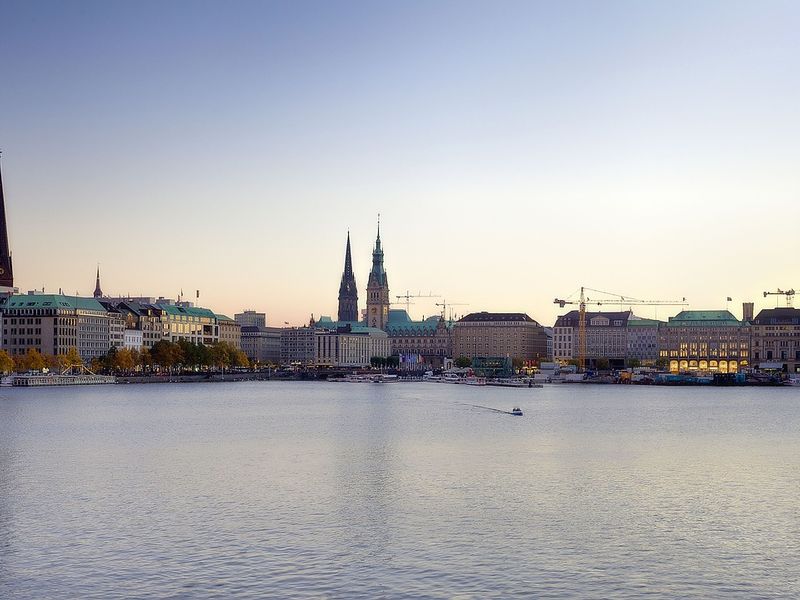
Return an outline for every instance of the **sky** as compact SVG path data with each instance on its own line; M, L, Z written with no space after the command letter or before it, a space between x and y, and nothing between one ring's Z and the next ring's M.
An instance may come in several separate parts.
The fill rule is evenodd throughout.
M474 311L523 311L547 325L564 311L552 303L584 286L642 299L687 299L692 309L731 309L740 317L742 301L756 301L756 309L776 305L762 291L800 287L797 208L800 197L800 8L798 2L533 2L208 2L0 1L0 149L16 286L91 295L98 262L105 293L173 297L200 289L200 304L229 315L247 308L265 311L270 325L305 323L311 314L335 315L348 229L362 310L378 212L391 294L438 294L412 301L412 317L431 316L444 299L458 315ZM677 307L639 308L637 315L666 319Z

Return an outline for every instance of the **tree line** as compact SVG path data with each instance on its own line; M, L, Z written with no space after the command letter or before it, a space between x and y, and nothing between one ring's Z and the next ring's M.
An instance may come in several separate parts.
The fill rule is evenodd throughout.
M132 349L112 347L105 356L93 358L89 366L96 373L118 373L151 372L159 370L202 370L246 367L250 366L247 357L243 351L224 341L208 346L183 340L172 342L164 340L158 342L151 348ZM72 367L78 367L84 365L76 347L72 347L64 354L54 355L45 355L30 347L25 354L12 357L4 350L0 350L0 372L6 373L15 372L41 371L47 369L60 372Z

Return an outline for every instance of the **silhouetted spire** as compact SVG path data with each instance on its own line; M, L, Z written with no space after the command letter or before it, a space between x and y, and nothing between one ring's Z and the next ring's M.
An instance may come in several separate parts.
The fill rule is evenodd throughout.
M339 294L338 321L358 321L358 296L357 287L352 266L350 237L348 230L344 269L341 280Z
M9 287L13 287L13 273L11 256L8 238L5 207L4 194L2 180L2 170L0 167L0 286Z
M93 294L94 298L99 298L103 297L103 293L101 287L100 281L99 264L97 268L96 283L96 287Z

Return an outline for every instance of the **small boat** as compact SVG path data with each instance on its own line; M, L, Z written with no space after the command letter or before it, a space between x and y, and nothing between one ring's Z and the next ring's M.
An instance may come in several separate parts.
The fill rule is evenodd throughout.
M511 415L518 416L523 416L523 414L522 410L518 407L514 407L510 412Z

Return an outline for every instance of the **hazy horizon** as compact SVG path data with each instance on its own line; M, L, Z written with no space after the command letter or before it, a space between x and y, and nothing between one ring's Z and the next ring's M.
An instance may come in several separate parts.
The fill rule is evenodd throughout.
M792 266L800 250L793 210L800 197L800 37L800 5L794 2L556 3L517 2L345 3L302 2L34 3L3 0L0 11L0 146L15 282L22 292L39 288L91 295L98 261L106 294L184 296L229 316L246 308L267 312L270 325L302 324L313 314L335 315L348 231L362 310L378 212L392 299L409 291L440 294L462 314L473 311L522 311L548 326L563 312L552 299L573 294L581 285L644 299L687 299L693 309L726 309L741 317L741 302L754 300L757 310L777 304L762 291L800 286ZM414 318L435 314L436 299L422 299L410 307ZM674 315L680 308L659 307L658 318ZM643 317L655 316L653 309L635 309Z

